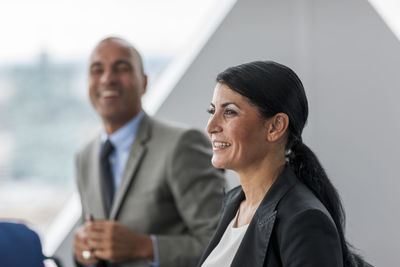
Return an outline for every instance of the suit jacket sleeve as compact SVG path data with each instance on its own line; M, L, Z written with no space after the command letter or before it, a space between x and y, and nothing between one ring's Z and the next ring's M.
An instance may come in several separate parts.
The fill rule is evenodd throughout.
M81 189L82 187L80 183L82 182L81 175L81 164L80 155L78 152L75 157L75 176L77 188L79 192L81 205L81 216L78 224L81 225L85 222L85 218L84 217L86 213L85 212L85 206L82 200L82 193Z
M78 153L75 157L75 173L77 188L78 190L81 197L81 195L82 193L80 189L81 189L80 182L81 181L80 176L80 156ZM84 213L85 208L84 207L84 203L82 202L82 198L80 197L81 207L81 215L78 221L78 227L84 224L85 220L84 216L85 212ZM78 262L76 256L74 252L74 248L72 249L73 257L73 261L76 267L84 267L83 265ZM72 245L73 247L73 242Z
M182 135L174 151L173 156L168 159L168 184L172 193L176 206L181 217L187 227L187 233L180 235L156 235L159 254L159 266L162 267L185 267L196 266L217 225L219 212L221 208L225 183L222 172L214 168L211 164L211 148L209 140L199 131L189 130Z
M301 267L305 266L312 267L343 267L342 254L340 240L335 224L326 214L319 210L310 209L303 211L295 216L287 223L282 232L282 241L280 247L283 266L292 267Z

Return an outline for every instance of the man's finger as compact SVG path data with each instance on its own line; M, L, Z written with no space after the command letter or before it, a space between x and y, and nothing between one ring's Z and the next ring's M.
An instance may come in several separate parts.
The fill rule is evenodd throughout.
M108 235L104 231L102 232L96 231L92 231L88 233L86 240L103 241L107 240Z
M90 231L101 232L108 231L106 230L113 226L113 222L111 221L101 220L98 220L94 221L87 223L87 229Z
M112 245L112 243L110 242L106 242L103 240L94 240L90 239L88 242L88 246L93 250L104 250L111 249Z
M110 249L106 249L102 250L95 250L94 253L95 257L100 259L107 260L111 262L114 262L118 260L116 257L116 254Z
M93 222L94 220L92 215L90 214L91 215L86 215L86 221L89 222Z

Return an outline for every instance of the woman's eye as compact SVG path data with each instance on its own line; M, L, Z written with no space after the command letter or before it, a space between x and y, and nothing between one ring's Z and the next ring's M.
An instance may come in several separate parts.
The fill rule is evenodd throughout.
M234 110L228 109L226 111L225 109L225 114L228 115L233 115L237 114Z
M206 111L210 114L213 115L215 113L215 109L211 108L210 108Z

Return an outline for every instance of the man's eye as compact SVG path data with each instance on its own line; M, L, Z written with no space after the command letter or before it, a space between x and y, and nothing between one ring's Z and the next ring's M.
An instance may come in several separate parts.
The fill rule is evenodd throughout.
M210 108L206 111L210 114L213 115L215 113L215 109L211 108Z
M118 72L127 72L131 70L130 66L125 64L120 64L122 65L118 65L116 69Z
M125 72L129 71L129 68L127 67L119 67L118 66L117 71L121 72Z
M91 74L93 75L97 75L102 73L103 71L103 69L101 68L94 68L92 69L91 70Z

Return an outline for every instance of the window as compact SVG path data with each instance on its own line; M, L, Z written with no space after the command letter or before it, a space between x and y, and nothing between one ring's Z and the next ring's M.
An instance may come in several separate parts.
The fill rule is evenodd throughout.
M53 219L74 191L74 155L78 150L99 128L100 122L90 105L87 95L87 59L92 48L99 40L106 36L120 36L132 42L143 54L145 69L150 78L149 87L190 40L194 34L205 22L218 1L212 0L175 0L165 1L159 0L133 1L119 0L115 1L95 0L80 1L28 0L4 0L0 5L0 22L2 26L2 47L0 54L0 217L23 220L38 231L43 234Z

